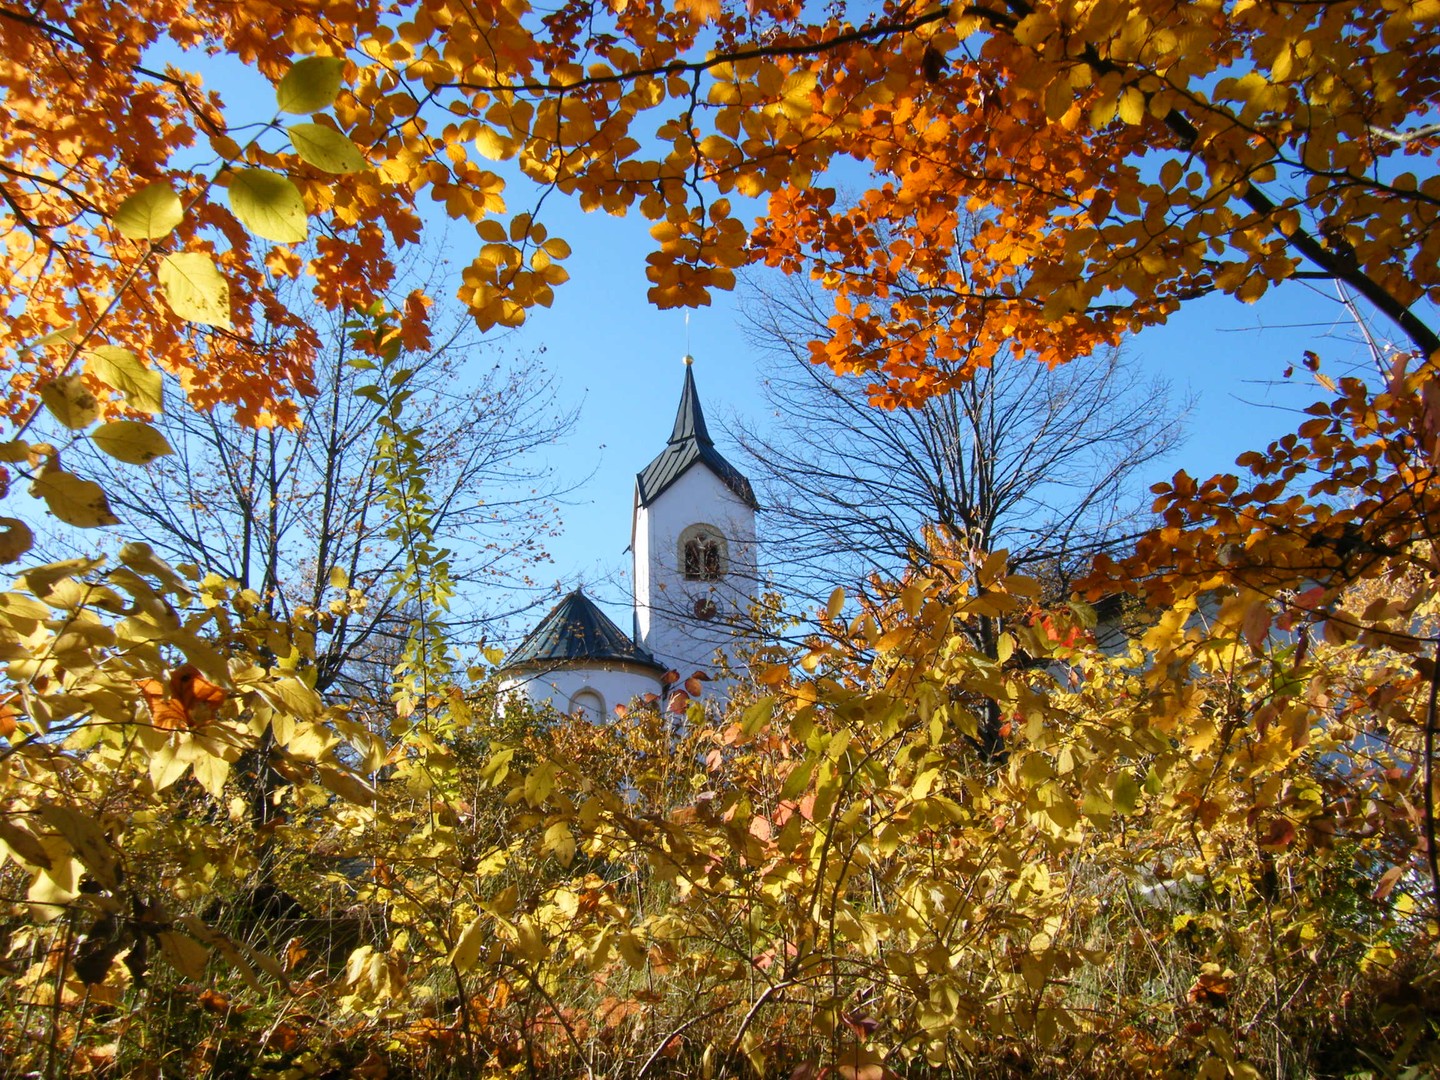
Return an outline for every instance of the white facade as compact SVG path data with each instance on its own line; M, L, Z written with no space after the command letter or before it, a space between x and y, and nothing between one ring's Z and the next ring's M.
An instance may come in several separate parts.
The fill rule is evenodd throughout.
M717 651L732 670L736 662L737 637L749 623L757 576L755 511L701 461L696 461L646 507L636 498L632 544L634 559L635 609L638 643L667 669L675 669L685 679L698 669L713 676L719 667ZM722 548L718 575L703 566L700 574L685 574L683 540L703 533L706 527L713 530Z
M660 685L656 673L644 667L614 666L606 667L587 665L559 666L532 670L508 669L500 685L501 700L508 700L520 693L538 708L548 704L561 713L579 713L594 723L612 717L616 705L629 705L631 701L648 693L659 693Z

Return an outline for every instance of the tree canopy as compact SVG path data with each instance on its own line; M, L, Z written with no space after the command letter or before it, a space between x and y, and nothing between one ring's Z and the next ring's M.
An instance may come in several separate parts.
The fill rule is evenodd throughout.
M482 327L515 325L565 281L566 243L544 225L551 193L609 213L637 212L652 224L651 299L661 307L703 303L749 261L810 271L836 293L832 335L815 354L840 370L875 372L886 402L915 399L1010 350L1058 362L1163 319L1187 299L1216 289L1249 300L1298 272L1343 278L1428 355L1436 334L1409 308L1435 296L1434 64L1435 14L1427 3L1132 5L1102 2L828 5L823 14L786 2L571 2L545 12L515 0L472 10L436 0L377 9L270 3L193 12L161 3L94 12L57 3L3 14L10 53L3 89L14 122L5 140L3 191L10 220L4 312L11 417L24 418L38 383L75 369L96 348L119 347L182 376L196 405L229 400L254 421L293 418L285 389L308 390L314 341L301 332L270 349L248 340L260 314L283 321L260 270L311 274L321 302L358 308L385 291L392 274L386 243L412 243L426 197L474 227L480 249L458 289ZM277 84L277 109L223 102L195 73L148 63L162 40L198 62L206 51L232 54ZM842 204L821 177L830 165L853 158L867 172L870 188ZM980 214L980 236L959 245L958 220ZM741 220L746 197L769 200L753 228ZM407 333L422 334L423 308L407 309ZM314 229L313 258L292 246ZM924 293L897 295L908 276ZM68 341L36 345L69 326Z
M889 1080L904 1075L1421 1075L1436 1068L1440 880L1436 775L1440 672L1435 466L1440 456L1440 342L1426 320L1439 290L1436 0L1163 3L1080 0L807 7L782 0L319 4L67 4L0 8L0 187L4 469L72 527L115 522L105 490L76 471L78 440L136 469L173 450L156 424L168 372L195 409L229 406L248 425L294 424L316 386L317 334L271 285L290 276L345 319L375 433L374 473L411 633L374 714L320 693L317 631L367 602L337 573L294 612L199 564L169 565L138 541L105 558L23 563L0 601L0 1057L38 1075L746 1075ZM568 246L546 215L558 199L651 223L650 298L660 307L704 303L749 263L812 275L834 304L811 354L891 407L933 397L1014 354L1053 364L1091 353L1213 291L1249 300L1299 274L1336 278L1392 322L1399 341L1373 385L1305 361L1327 394L1291 434L1241 457L1238 474L1157 485L1158 527L1095 563L1086 595L1134 594L1143 635L1102 648L1084 599L1050 604L1004 552L938 548L855 610L836 589L819 636L800 654L762 648L749 686L718 713L692 702L681 729L644 700L608 727L496 708L481 665L464 672L441 617L454 586L406 358L429 347L427 297L396 288L396 254L418 238L426 198L473 228L478 252L456 289L481 328L516 326L564 284ZM218 54L253 67L276 95L225 102L191 70ZM1 519L0 559L19 563L33 540L25 519ZM861 194L842 200L826 170L859 169Z

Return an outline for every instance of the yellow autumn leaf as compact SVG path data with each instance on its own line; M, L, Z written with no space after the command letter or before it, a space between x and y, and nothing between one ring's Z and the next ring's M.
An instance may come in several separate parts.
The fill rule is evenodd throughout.
M466 972L475 967L486 938L485 930L489 919L485 916L480 916L471 921L460 934L448 956L448 963L461 972Z
M278 85L276 94L277 104L282 111L294 114L313 114L333 105L340 90L345 60L339 57L307 57L293 64Z
M0 517L0 564L8 564L16 561L34 545L34 534L25 523L16 518Z
M48 411L66 428L76 430L86 427L99 416L99 402L82 377L77 375L65 375L49 381L40 387L40 396Z
M119 420L104 424L91 435L91 439L102 451L118 460L131 464L144 465L157 458L175 453L164 435L151 425L135 421Z
M250 168L239 170L231 180L228 193L231 209L246 228L258 236L279 243L291 244L303 242L308 237L308 223L305 205L299 190L291 180L269 170Z
M325 125L312 123L298 123L289 126L287 130L292 145L302 160L326 172L334 174L348 174L362 171L368 167L360 151L346 135Z
M154 414L162 413L163 402L163 378L159 372L149 367L131 350L113 346L99 346L84 354L85 371L104 384L121 393L127 406L138 411Z
M229 286L209 256L195 251L170 254L160 263L157 273L163 295L174 313L187 321L229 329L231 325Z
M519 140L507 138L491 127L482 127L475 137L474 141L477 151L489 160L507 160L515 155L521 145Z
M150 184L126 198L117 209L112 218L113 225L126 237L137 240L159 239L169 234L183 219L182 202L168 183L161 181Z
M50 512L61 521L80 528L88 528L118 524L119 520L111 511L103 489L95 482L83 479L56 467L50 467L41 472L31 485L31 495L44 500Z

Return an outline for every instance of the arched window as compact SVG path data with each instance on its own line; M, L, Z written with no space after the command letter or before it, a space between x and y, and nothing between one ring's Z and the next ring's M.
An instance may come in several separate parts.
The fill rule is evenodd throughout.
M604 700L598 692L589 688L585 688L574 694L570 701L570 713L592 723L597 723L605 719L605 705Z
M728 558L724 539L712 525L698 524L687 528L682 532L679 543L680 565L684 579L692 581L719 581L726 571Z

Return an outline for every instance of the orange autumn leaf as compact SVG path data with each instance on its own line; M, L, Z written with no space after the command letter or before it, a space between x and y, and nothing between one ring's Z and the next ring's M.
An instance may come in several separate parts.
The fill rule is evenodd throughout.
M176 669L170 677L168 693L158 679L136 679L136 685L144 697L155 726L163 730L191 730L204 724L227 697L226 691L205 679L194 665L187 664Z
M19 694L11 693L0 697L0 737L10 738L17 729L16 720L20 714L13 703L19 700Z

